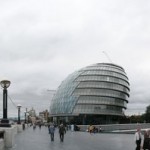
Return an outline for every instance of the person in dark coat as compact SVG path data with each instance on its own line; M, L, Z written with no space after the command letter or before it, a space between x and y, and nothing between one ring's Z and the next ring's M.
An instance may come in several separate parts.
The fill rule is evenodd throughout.
M60 140L62 143L64 139L64 135L66 132L65 126L62 124L60 124L59 128Z
M144 137L143 146L143 150L148 150L146 149L150 150L150 144L149 133L146 129L144 132Z

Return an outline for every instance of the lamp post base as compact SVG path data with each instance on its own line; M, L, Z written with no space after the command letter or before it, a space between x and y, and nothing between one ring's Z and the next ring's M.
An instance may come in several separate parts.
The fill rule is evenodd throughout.
M9 120L7 119L2 119L0 123L0 127L11 127L11 124L9 124Z

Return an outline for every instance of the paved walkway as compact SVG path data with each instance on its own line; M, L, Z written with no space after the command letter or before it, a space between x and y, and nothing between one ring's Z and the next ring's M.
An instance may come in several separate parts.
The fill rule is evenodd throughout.
M107 134L99 133L90 135L90 133L84 132L74 132L68 131L65 135L64 142L60 142L58 131L56 128L55 137L55 141L53 142L50 141L50 136L49 136L47 127L42 127L40 130L38 126L34 131L32 127L29 127L24 131L16 135L15 140L15 144L13 148L9 149L10 150L134 150L135 148L134 135L132 134Z

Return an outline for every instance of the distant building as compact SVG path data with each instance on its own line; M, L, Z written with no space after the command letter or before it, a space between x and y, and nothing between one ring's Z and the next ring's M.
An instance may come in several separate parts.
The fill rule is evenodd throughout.
M48 110L46 110L42 112L39 112L39 117L42 121L43 122L47 122L49 115L49 114Z
M28 119L32 124L36 123L36 112L32 107L32 109L28 111L28 114L29 118Z
M29 116L34 117L36 117L36 112L33 107L32 109L28 111L29 115Z
M124 69L122 67L115 64L107 63L98 63L81 69L73 73L66 78L61 84L58 88L52 100L50 107L50 115L55 122L64 121L69 123L84 124L102 124L119 123L119 119L124 116L124 111L127 107L128 100L130 88L129 90L129 81Z

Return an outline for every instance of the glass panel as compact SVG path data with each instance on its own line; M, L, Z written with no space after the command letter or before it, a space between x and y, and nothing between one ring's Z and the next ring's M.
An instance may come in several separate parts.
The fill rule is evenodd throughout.
M122 114L123 112L121 107L114 106L104 105L76 105L75 109L74 109L73 113L78 113L82 114L83 113L87 113L87 115L90 111L91 114L114 114L119 115L117 114Z
M119 84L121 84L127 87L129 87L129 83L124 80L118 78L110 77L109 78L106 76L96 76L93 75L89 76L79 76L76 80L77 82L86 81L100 81L113 82Z
M106 104L119 106L124 107L126 108L127 106L127 101L123 101L125 100L115 98L107 97L92 96L80 96L77 104Z
M83 71L82 75L104 75L116 77L126 80L128 80L127 76L126 76L123 74L118 73L116 72L105 70L88 70L84 72Z
M98 82L90 81L86 81L88 82L80 82L78 86L78 88L101 88L112 89L124 92L129 94L129 89L126 87L125 86L114 83L108 82L100 82L96 81Z
M67 79L63 81L61 85L59 87L55 95L52 100L50 108L50 113L53 114L70 113L72 112L75 105L77 101L78 97L74 96L71 96L72 93L79 83L80 82L73 82L77 76L78 76L82 73L80 72L76 72L72 74L67 78Z
M125 93L117 92L119 91L114 91L106 89L75 89L74 93L73 94L74 96L81 95L91 95L95 96L93 95L97 96L95 95L99 96L103 96L114 97L124 99L126 100L128 97Z
M84 71L87 70L85 71L90 70L103 70L112 71L122 74L126 76L126 73L122 70L114 68L113 68L110 66L105 67L99 66L95 66L91 67L88 67L83 69Z

